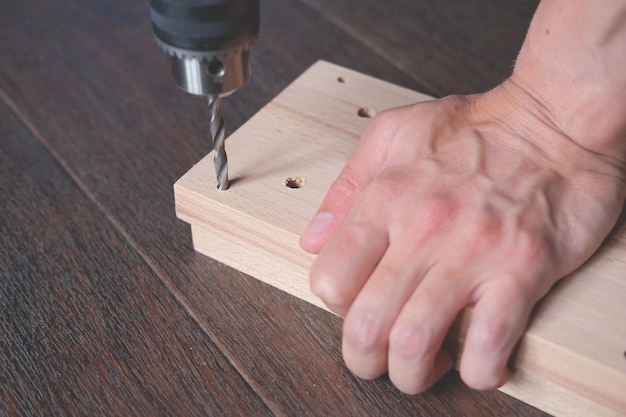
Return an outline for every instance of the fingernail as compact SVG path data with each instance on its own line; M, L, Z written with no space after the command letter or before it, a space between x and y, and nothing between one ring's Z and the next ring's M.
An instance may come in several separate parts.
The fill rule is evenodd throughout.
M303 239L306 240L319 236L326 232L330 226L332 222L334 217L332 213L328 212L320 212L313 217L302 235Z

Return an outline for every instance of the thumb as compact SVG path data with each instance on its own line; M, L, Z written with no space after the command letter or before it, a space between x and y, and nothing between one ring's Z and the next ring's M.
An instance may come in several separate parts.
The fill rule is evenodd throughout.
M300 246L306 251L310 253L318 253L344 221L362 187L356 183L342 171L340 175L333 183L318 210L305 229L300 238Z
M384 121L384 113L372 120L365 132L356 149L337 178L331 185L317 212L303 232L300 238L300 247L310 253L318 253L325 245L346 218L359 195L379 170L386 156L386 150L391 129L389 123Z

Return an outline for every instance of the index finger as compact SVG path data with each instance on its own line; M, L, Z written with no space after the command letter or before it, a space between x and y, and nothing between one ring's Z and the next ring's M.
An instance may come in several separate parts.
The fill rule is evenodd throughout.
M365 131L357 147L336 179L331 185L317 212L301 235L300 244L305 251L312 253L318 253L343 222L363 188L368 184L379 171L386 157L388 147L396 125L395 119L392 112L383 112L374 118Z

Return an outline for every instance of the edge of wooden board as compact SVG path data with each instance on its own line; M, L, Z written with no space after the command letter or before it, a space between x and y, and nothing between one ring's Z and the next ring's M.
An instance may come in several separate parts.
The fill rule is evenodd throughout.
M207 155L174 185L177 217L191 224L194 248L204 254L319 307L326 308L309 290L308 270L315 257L302 251L297 243L299 235L357 143L369 120L358 116L358 109L366 107L377 111L429 99L424 95L320 60L310 68L228 139L226 143L230 158L232 185L227 192L218 191L215 186L212 154ZM626 357L626 306L626 228L623 223L613 238L587 264L557 285L536 310L515 359L515 366L518 370L501 390L553 414L570 416L619 415L626 413ZM306 182L302 189L291 189L285 186L286 177L300 177ZM601 299L603 303L592 303L593 299Z

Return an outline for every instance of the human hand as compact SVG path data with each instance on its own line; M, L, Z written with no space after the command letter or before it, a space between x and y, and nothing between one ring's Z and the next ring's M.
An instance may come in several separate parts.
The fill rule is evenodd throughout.
M460 310L469 305L474 307L460 363L461 378L474 389L494 389L507 379L507 360L526 327L532 307L542 298L556 281L581 265L595 251L618 218L625 196L625 162L582 147L554 126L536 99L511 79L487 94L463 97L450 97L384 112L373 120L338 179L332 185L319 210L300 240L306 251L319 254L311 270L311 289L335 312L344 317L342 352L347 366L359 377L372 379L388 371L393 384L406 393L420 393L428 388L452 367L452 360L441 344Z

